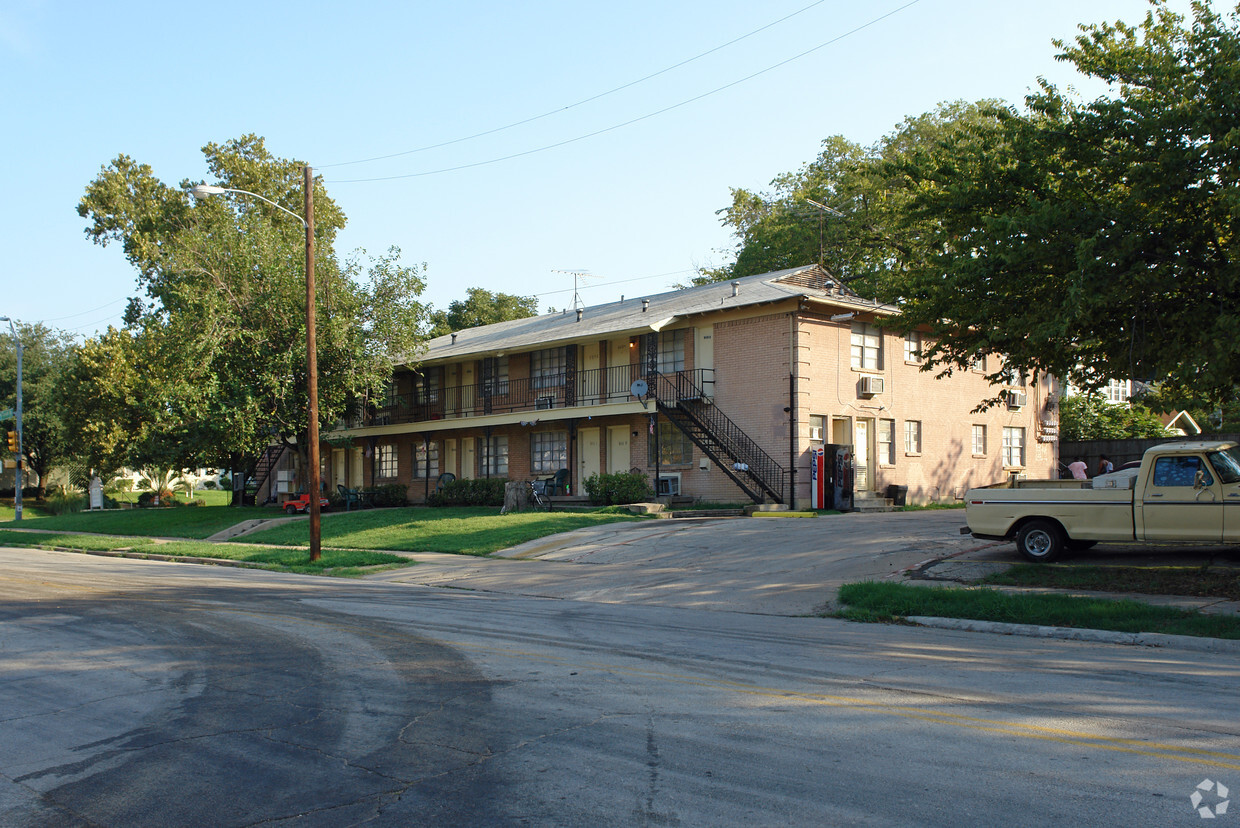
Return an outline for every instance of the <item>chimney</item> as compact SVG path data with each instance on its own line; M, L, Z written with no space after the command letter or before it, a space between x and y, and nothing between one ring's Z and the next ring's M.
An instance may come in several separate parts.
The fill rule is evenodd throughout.
M739 295L740 289L740 284L737 280L731 283L732 291L732 296L735 297Z
M645 297L642 301L642 313L647 312L649 303L649 299Z
M576 311L576 321L581 323L583 315L583 309L579 308Z
M452 332L451 335L451 344L455 344L457 339L458 334L456 332Z

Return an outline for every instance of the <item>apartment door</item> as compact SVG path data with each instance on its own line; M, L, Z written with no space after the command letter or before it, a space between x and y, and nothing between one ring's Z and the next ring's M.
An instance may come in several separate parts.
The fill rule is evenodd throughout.
M461 467L458 477L465 479L474 478L477 466L476 461L476 440L472 438L461 438L461 451L460 455L461 463Z
M583 490L584 481L593 475L599 474L601 470L600 428L579 428L577 436L577 473L576 485L578 490Z
M462 364L459 375L460 388L453 391L445 389L445 393L457 395L462 416L469 416L475 414L477 377L478 378L474 360Z
M618 339L611 342L607 382L608 386L608 399L612 401L623 401L629 397L629 389L633 379L632 372L630 367L632 358L629 339Z
M597 341L582 345L576 388L578 405L596 405L602 402L601 393L600 350L599 345Z
M459 471L458 442L456 439L448 439L444 441L444 462L443 471L460 477Z
M629 471L631 467L630 460L630 426L623 426L608 427L608 438L607 465L609 473L624 473Z
M364 462L363 449L359 447L352 450L350 458L348 478L346 485L351 488L357 488L364 485Z
M872 418L858 418L855 423L854 460L854 492L870 491L871 476L870 472L873 454L869 447L874 431Z
M704 369L700 376L703 392L708 397L714 397L714 369L713 325L705 325L694 328L694 368Z
M342 449L333 449L331 453L331 464L333 472L334 482L333 486L344 486L348 489L348 454L346 450Z

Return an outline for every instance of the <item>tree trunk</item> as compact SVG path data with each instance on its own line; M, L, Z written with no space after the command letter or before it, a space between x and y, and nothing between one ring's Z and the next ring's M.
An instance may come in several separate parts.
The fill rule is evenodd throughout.
M504 506L500 513L505 514L512 512L530 510L534 508L529 483L524 481L510 481L505 484Z

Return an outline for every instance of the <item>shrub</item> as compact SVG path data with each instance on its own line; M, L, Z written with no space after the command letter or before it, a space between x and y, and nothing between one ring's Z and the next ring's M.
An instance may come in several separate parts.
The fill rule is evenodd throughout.
M646 474L630 472L607 474L592 474L583 484L592 504L605 506L627 504L646 501L655 497Z
M219 479L219 488L222 490L230 490L232 486L232 482L228 475L221 475Z
M389 507L404 506L408 504L408 488L403 484L396 483L368 487L362 490L370 495L371 502L378 507Z
M427 499L427 504L433 506L503 506L505 485L509 481L499 478L480 478L478 479L459 479L445 483L441 491L432 493Z
M49 493L45 501L46 508L54 515L59 515L81 511L85 505L85 499L80 493L68 489L60 488L59 490Z

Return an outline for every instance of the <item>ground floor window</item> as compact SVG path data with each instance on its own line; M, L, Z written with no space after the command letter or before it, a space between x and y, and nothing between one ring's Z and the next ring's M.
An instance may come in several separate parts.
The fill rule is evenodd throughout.
M398 464L396 446L389 444L385 444L377 447L377 461L376 476L380 478L396 478L398 475Z
M563 431L554 432L538 432L531 435L531 473L536 474L553 474L562 468L567 468L567 433Z
M972 454L976 456L984 456L986 453L986 426L976 424L972 426Z
M438 442L429 440L426 444L418 443L414 445L416 476L420 478L437 477L440 473L440 451Z
M921 421L905 421L905 452L908 454L920 454L922 450L922 425Z
M1025 429L1021 427L1003 427L1003 462L1005 467L1025 467Z
M509 454L508 439L507 435L496 435L489 438L478 438L478 452L480 460L480 473L485 477L506 477L508 473L508 458Z
M669 465L689 465L692 461L692 454L693 444L685 434L671 422L661 420L658 424L659 463ZM650 466L654 466L656 462L655 449L655 442L653 435L648 442L648 460Z
M894 429L895 420L890 419L879 419L877 426L877 451L879 463L891 465L895 464Z

